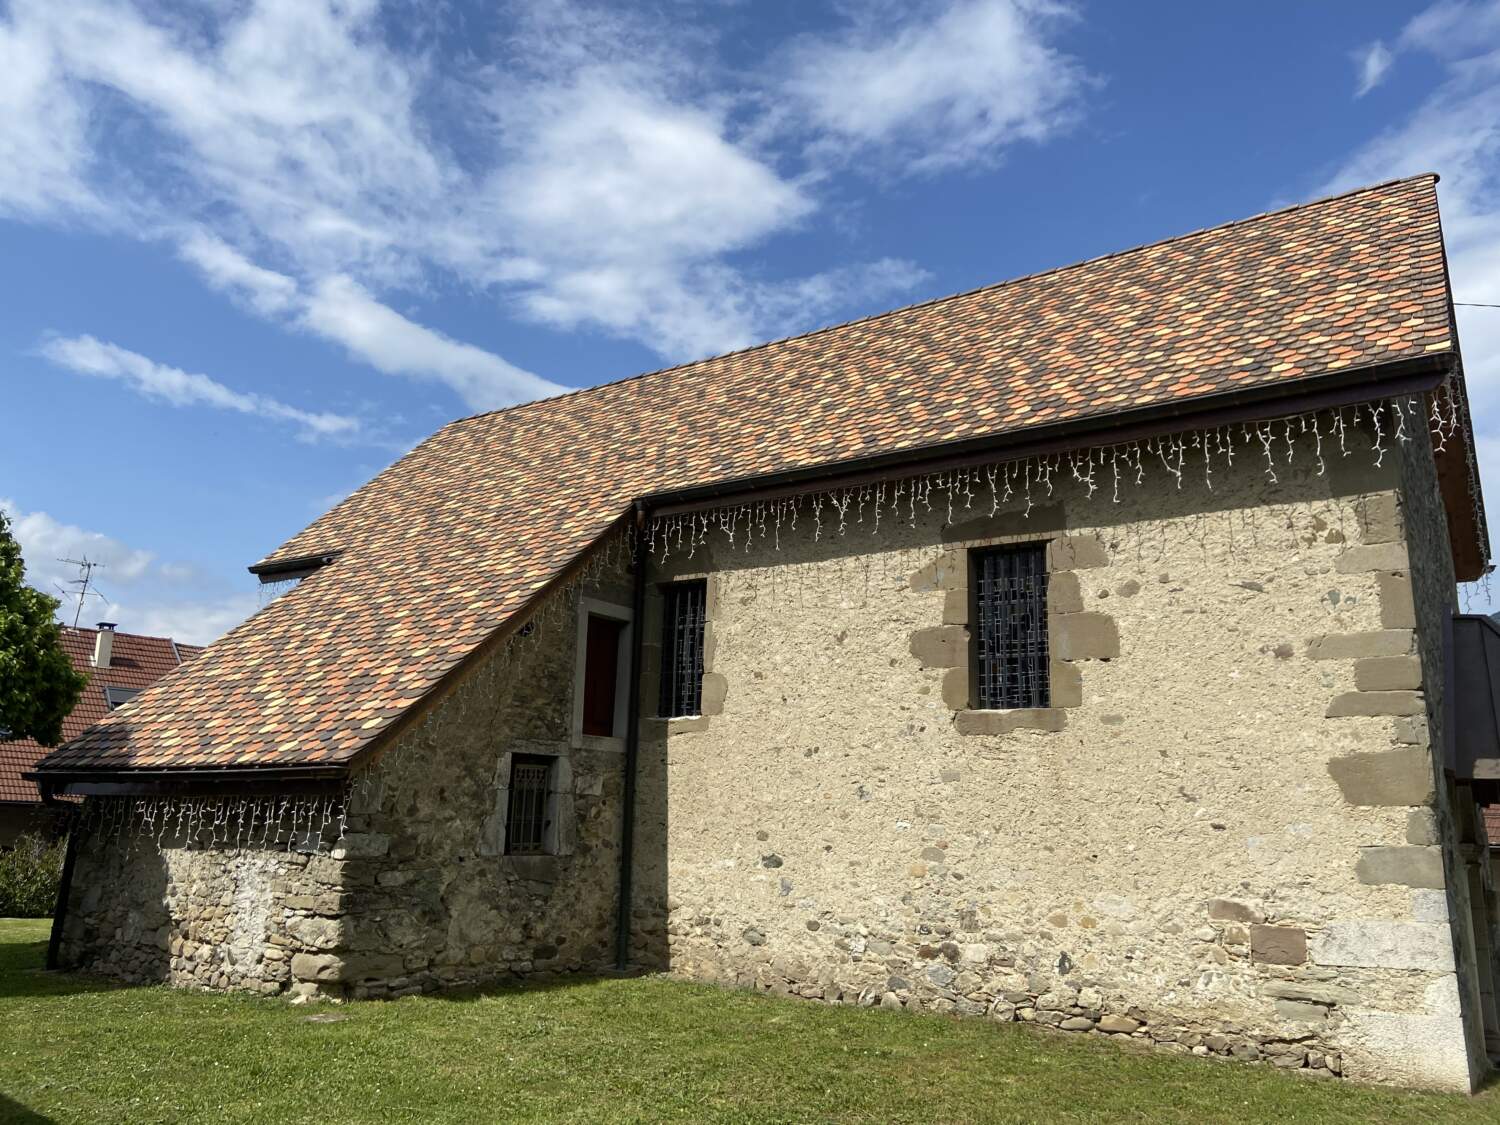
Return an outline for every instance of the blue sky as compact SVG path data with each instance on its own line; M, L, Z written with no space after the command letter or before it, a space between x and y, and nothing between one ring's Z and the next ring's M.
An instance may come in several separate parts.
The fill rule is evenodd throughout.
M790 2L623 5L209 0L180 6L111 0L12 0L0 12L0 501L15 520L34 583L46 589L70 576L57 558L89 554L108 602L84 610L128 629L206 641L256 608L257 586L244 569L446 420L567 387L583 386L1135 245L1360 184L1435 169L1458 300L1500 302L1500 3L1182 5L990 0L822 5ZM1500 310L1461 309L1461 334L1491 497L1500 486Z

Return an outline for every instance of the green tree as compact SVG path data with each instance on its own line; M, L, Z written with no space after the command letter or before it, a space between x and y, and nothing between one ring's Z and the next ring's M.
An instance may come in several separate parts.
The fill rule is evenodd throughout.
M24 562L4 511L0 511L0 729L13 738L29 737L49 747L61 740L62 722L74 706L87 681L72 665L61 645L60 630L53 617L59 601L24 584Z

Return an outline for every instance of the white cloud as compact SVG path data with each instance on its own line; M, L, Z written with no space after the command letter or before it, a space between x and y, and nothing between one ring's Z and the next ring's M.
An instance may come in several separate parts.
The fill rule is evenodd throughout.
M1384 78L1394 59L1393 52L1382 42L1376 41L1353 53L1357 71L1356 97L1362 97L1376 87Z
M0 24L0 212L29 217L55 212L95 215L100 205L85 181L89 159L85 112L65 83L57 59L44 33L33 28Z
M380 302L350 277L334 276L321 279L306 292L295 279L254 264L229 245L206 231L192 230L179 241L179 255L198 268L208 282L267 317L280 320L342 346L352 356L386 373L438 380L451 386L470 407L484 411L558 393L564 389L477 347L451 339L405 318Z
M386 373L438 379L454 387L469 405L479 409L491 409L558 393L565 388L531 374L480 348L453 340L413 322L379 302L351 278L336 275L319 281L307 299L299 321L311 330L343 345L350 353Z
M845 33L799 43L790 63L749 72L718 66L714 36L683 14L548 0L511 8L503 35L442 54L434 14L410 8L411 32L397 42L373 0L263 0L190 7L114 0L13 0L0 33L0 214L102 223L172 245L211 282L266 318L329 336L378 369L448 382L472 405L500 405L553 386L497 356L420 326L392 311L392 293L452 285L492 292L508 309L552 325L595 327L637 339L676 360L799 329L921 275L916 266L853 262L806 278L770 278L734 257L811 222L822 204L814 188L856 148L880 146L915 170L993 160L1004 144L1047 137L1071 118L1083 80L1075 63L1048 43L1067 10L1045 0L958 0L885 19L860 13ZM815 309L793 299L811 287L821 294Z
M0 509L11 519L12 531L23 553L26 583L61 600L58 619L72 624L78 610L77 587L69 584L79 577L79 568L60 560L89 560L102 564L91 575L90 588L104 594L86 598L78 623L89 626L102 619L116 622L123 631L163 636L190 643L207 643L255 611L257 598L251 593L205 591L201 570L190 564L157 561L156 553L128 545L111 536L60 521L45 511L24 511L12 499L0 498Z
M261 394L235 391L204 375L161 364L129 350L88 336L54 337L44 340L37 350L56 365L79 374L119 380L141 394L179 407L206 406L295 424L307 438L350 436L360 428L356 418L331 413L303 411Z
M1089 81L1077 61L1048 44L1048 35L1073 13L1067 6L1047 0L962 0L944 7L871 5L844 35L803 40L791 51L788 89L817 127L839 146L888 148L894 158L922 171L993 162L1015 141L1041 141L1074 122L1079 95Z
M201 228L194 228L186 233L178 243L179 256L196 267L213 286L244 301L262 315L270 316L288 311L294 304L298 295L298 284L293 278L256 265L215 235Z
M202 645L209 644L256 612L258 605L256 595L246 593L230 595L216 600L169 602L121 603L112 607L111 612L117 615L122 630L152 636L169 637L178 642Z
M106 589L111 582L135 582L147 574L155 558L152 552L130 547L107 535L62 522L43 511L25 512L12 499L0 498L0 508L10 519L12 532L22 552L27 583L55 597L68 599L72 581L79 577L79 568L63 560L91 561L101 564L91 581ZM101 602L90 597L84 608L85 619ZM71 622L77 598L68 601L66 619Z

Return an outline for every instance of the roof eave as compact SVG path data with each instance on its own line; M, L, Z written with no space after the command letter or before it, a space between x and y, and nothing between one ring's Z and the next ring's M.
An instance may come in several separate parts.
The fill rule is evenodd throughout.
M21 774L21 778L36 783L44 800L64 796L165 796L186 797L247 796L259 794L302 792L332 793L342 787L349 777L349 766L340 765L261 767L190 767L165 769L112 768L37 770Z
M1430 392L1457 368L1457 353L1447 350L1392 362L1347 369L1275 384L1258 384L1181 401L1170 400L1128 410L1046 423L973 439L916 447L894 452L651 494L640 498L652 516L672 515L713 506L774 499L812 490L853 486L903 471L918 474L1061 452L1078 447L1092 437L1107 437L1111 444L1158 436L1184 429L1219 426L1351 405L1405 394Z

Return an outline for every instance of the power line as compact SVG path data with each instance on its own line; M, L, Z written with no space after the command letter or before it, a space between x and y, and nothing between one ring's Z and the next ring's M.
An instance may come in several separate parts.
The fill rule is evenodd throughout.
M1500 303L1468 302L1458 302L1454 302L1455 306L1469 307L1500 308Z

